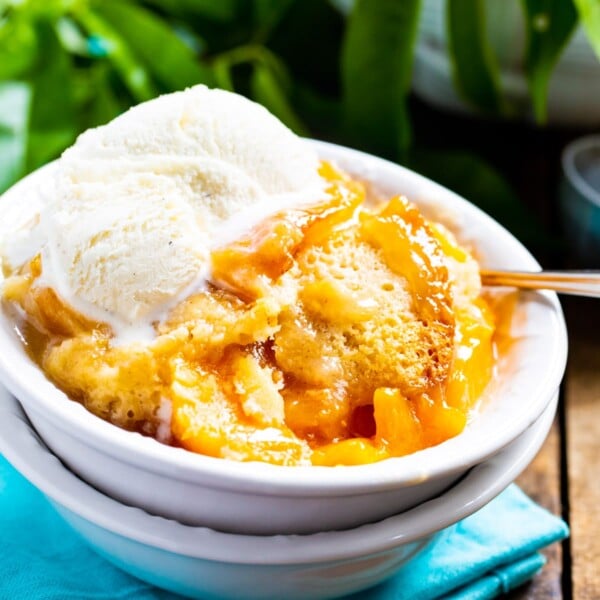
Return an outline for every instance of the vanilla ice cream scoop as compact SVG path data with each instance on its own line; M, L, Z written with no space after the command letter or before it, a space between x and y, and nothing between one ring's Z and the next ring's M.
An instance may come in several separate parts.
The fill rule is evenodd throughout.
M85 132L60 159L56 181L41 220L47 240L42 251L42 282L56 290L63 300L88 317L111 324L117 336L128 328L147 326L209 277L211 248L229 241L267 216L287 207L318 201L325 187L318 173L318 160L314 151L261 106L233 93L197 86L182 92L166 95L134 107L105 126Z

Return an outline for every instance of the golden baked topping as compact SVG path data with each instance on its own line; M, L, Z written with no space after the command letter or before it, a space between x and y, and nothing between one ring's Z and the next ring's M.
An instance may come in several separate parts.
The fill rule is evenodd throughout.
M156 329L153 341L114 345L109 326L90 321L65 304L52 289L44 287L39 255L6 282L4 298L21 309L25 317L24 335L45 373L70 396L104 419L202 454L244 461L265 461L282 465L322 465L357 464L403 455L439 443L461 432L473 407L492 376L494 316L480 295L477 263L444 228L425 219L414 205L398 196L376 211L366 208L364 187L325 163L320 172L329 182L326 200L312 206L284 211L267 219L247 235L213 251L211 285L182 301Z

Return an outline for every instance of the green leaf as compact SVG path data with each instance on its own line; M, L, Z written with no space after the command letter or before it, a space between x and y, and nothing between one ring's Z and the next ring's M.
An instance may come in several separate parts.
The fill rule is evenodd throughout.
M600 2L597 0L574 0L576 6L579 13L580 19L587 34L588 38L598 57L600 58Z
M55 32L47 22L37 26L37 35L40 45L44 50L39 56L31 81L33 92L29 122L29 134L27 156L27 170L32 170L55 158L68 146L73 142L77 132L75 113L73 103L71 79L72 73L70 59L60 44Z
M158 91L153 83L146 67L134 54L127 43L111 25L98 15L92 12L88 7L84 6L72 16L86 30L90 37L89 42L94 45L95 54L105 56L112 64L133 97L138 102L148 100L158 95Z
M226 22L231 20L236 16L238 5L238 0L144 0L149 4L155 5L162 10L165 14L180 17L188 17L192 15L200 15L218 21Z
M98 2L95 8L96 13L102 17L123 40L127 40L130 50L142 61L153 75L168 91L179 90L197 83L206 83L213 86L214 78L209 68L202 66L192 50L183 42L166 22L136 5L114 0L110 2Z
M0 84L0 193L7 189L10 185L19 179L24 173L26 161L27 135L27 127L31 94L30 86L25 83L5 82Z
M282 15L290 6L294 0L252 0L252 4L255 22L258 24L267 23L271 22L274 18Z
M505 110L500 91L498 68L490 46L487 42L485 24L485 8L483 0L447 0L447 22L448 46L455 86L464 99L475 107L486 113L497 114Z
M414 45L420 6L420 0L381 0L377 2L370 0L358 0L350 16L343 47L342 60L343 109L346 128L351 141L367 149L397 159L410 143L409 119L407 113L406 100L410 85Z
M232 74L232 65L226 56L225 58L217 58L213 63L213 68L216 86L227 91L235 91Z
M547 92L552 70L557 61L562 50L576 27L577 21L577 13L571 0L522 0L525 17L527 37L526 62L526 69L536 120L541 123L545 122L547 109Z
M535 247L539 249L549 246L552 242L550 236L544 232L540 224L519 199L515 192L502 176L491 166L482 159L468 152L458 151L440 151L420 150L413 153L410 164L411 168L447 187L476 205L503 225L525 244L531 248Z
M308 135L307 130L293 109L287 97L281 84L271 69L266 64L255 63L251 79L251 85L252 95L255 100L264 106L273 114L297 134L304 136Z
M129 107L123 104L115 92L111 83L110 78L111 72L107 69L103 69L98 72L94 78L88 77L88 84L93 86L93 95L83 113L85 120L82 125L82 129L93 127L107 123Z
M19 78L30 69L34 62L38 48L35 32L30 22L24 19L16 18L10 20L0 24L0 80L7 80Z
M132 105L132 98L124 92L118 75L114 70L111 64L105 60L97 60L90 63L83 63L71 70L71 82L73 102L75 109L77 121L77 130L81 131L107 123Z
M101 125L106 124L121 113L123 109L110 86L106 85L99 88L96 96L90 108L88 127L94 127Z
M254 21L257 31L254 37L254 42L264 42L268 37L271 32L278 24L294 2L294 0L253 0Z

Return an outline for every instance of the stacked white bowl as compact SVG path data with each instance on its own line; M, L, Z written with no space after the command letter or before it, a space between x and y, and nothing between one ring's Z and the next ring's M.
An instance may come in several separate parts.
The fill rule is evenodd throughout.
M104 556L138 577L177 592L203 598L334 597L368 587L386 578L423 548L433 536L484 505L505 488L532 459L546 435L555 412L558 387L565 367L567 343L564 321L556 295L548 293L521 294L512 322L512 344L498 360L496 381L463 433L441 445L403 457L357 467L280 467L256 463L239 463L197 455L117 428L93 416L54 387L28 357L8 315L0 312L0 380L21 404L1 395L0 451L54 502L60 513ZM321 156L376 187L381 196L406 195L428 215L451 226L463 242L473 246L482 265L536 271L540 267L518 241L492 219L450 191L402 167L362 153L329 144L314 142ZM0 199L6 227L18 212L28 186L41 185L52 169L51 165L29 176ZM31 422L23 418L20 405Z

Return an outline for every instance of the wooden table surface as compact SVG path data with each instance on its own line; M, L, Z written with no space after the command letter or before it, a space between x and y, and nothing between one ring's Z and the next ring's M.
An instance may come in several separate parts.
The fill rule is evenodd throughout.
M560 405L554 426L545 444L534 461L519 478L518 482L524 490L540 504L555 514L560 515L570 524L571 536L561 544L555 544L545 552L549 562L542 572L528 585L510 595L511 600L567 599L596 600L600 598L600 346L600 301L587 299L569 299L563 301L569 332L570 344L568 366L563 384Z

